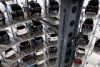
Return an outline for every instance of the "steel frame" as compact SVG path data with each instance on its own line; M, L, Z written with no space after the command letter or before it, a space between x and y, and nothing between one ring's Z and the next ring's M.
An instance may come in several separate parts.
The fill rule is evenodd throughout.
M76 45L76 41L78 25L80 16L83 3L84 0L61 0L61 4L60 9L61 7L60 12L60 24L59 29L60 27L59 31L59 35L58 46L58 53L57 56L58 54L57 59L57 67L71 67L72 65L75 53ZM70 46L71 50L71 54L67 63L65 62L66 58L66 52L67 52L69 47L67 46ZM70 43L72 44L69 44Z
M60 16L60 24L59 29L60 27L59 31L59 35L58 48L57 64L57 67L71 67L74 57L76 46L76 42L77 32L79 20L81 12L82 5L84 0L61 0ZM69 60L70 62L69 63L65 63L66 55L66 50L67 52L69 47L67 47L69 44L70 42L72 46L70 47L72 48L71 51L72 49L71 54ZM45 9L46 7L46 0L45 1ZM27 0L26 0L27 2L29 1ZM47 12L47 11L48 10L44 11Z

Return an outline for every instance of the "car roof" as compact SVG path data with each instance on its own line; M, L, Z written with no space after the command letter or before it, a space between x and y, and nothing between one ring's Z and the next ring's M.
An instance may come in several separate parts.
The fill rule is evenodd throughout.
M99 4L99 0L90 0L89 4L87 5L98 6Z
M19 6L21 5L15 4L10 4L10 6L12 10L13 11L17 10L21 10L23 9Z
M30 1L29 4L31 7L36 7L36 6L40 7L40 4L36 2Z
M59 3L55 0L51 0L50 3L50 5L59 5Z
M36 26L43 24L41 22L41 21L36 20L32 20L33 24Z
M26 25L20 23L15 25L17 27L21 26L25 26Z

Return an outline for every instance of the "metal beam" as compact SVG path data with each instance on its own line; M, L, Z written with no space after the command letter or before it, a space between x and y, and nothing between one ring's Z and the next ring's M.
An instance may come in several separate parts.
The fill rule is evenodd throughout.
M48 11L47 4L47 0L45 0L44 3L45 11L45 15L47 15Z
M61 0L60 13L60 24L59 29L60 27L59 31L59 35L58 46L58 52L57 56L58 54L57 59L57 67L71 67L73 62L75 52L76 46L76 42L77 32L79 20L80 16L83 3L84 0ZM68 53L69 49L70 48L71 48L70 52L71 54ZM65 61L67 57L68 57L67 61Z

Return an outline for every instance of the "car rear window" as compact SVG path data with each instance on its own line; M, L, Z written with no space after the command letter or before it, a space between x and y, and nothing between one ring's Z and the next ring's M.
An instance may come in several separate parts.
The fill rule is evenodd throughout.
M22 26L18 26L17 29L18 30L26 28L25 27L23 24Z
M25 42L21 42L20 45L25 45L29 44L29 41L23 41Z
M84 23L87 24L93 24L93 19L86 19Z
M30 6L34 8L35 7L40 7L39 3L33 2L29 2Z
M56 34L51 34L51 37L56 37L58 35Z
M83 50L84 51L86 49L82 48L78 48L79 50Z
M56 1L50 1L50 5L58 5L58 2Z
M8 48L10 49L5 50L5 52L8 52L12 50L12 48Z
M35 40L43 40L43 38L41 37L36 37Z

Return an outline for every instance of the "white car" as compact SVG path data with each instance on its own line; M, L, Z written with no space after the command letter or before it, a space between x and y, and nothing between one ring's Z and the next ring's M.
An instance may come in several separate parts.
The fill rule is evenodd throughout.
M78 46L76 50L76 54L77 53L85 55L85 48L83 47Z
M8 49L3 52L2 55L6 58L8 58L12 56L16 53L14 49L12 47Z
M37 65L41 65L45 63L45 60L43 60L39 62L38 61Z
M93 65L88 63L89 64L87 64L83 67L97 67Z
M28 31L25 25L23 24L17 24L16 26L15 24L16 31L16 35L20 36L21 35L27 34L28 32Z
M49 18L45 17L47 18L42 18L43 20L55 26L58 26L59 25L59 21L56 17L50 18L52 17Z
M39 55L41 55L45 52L43 51L38 51L40 52L36 52L37 57Z
M52 34L48 34L48 38L50 42L58 41L58 37L56 33L50 33Z

